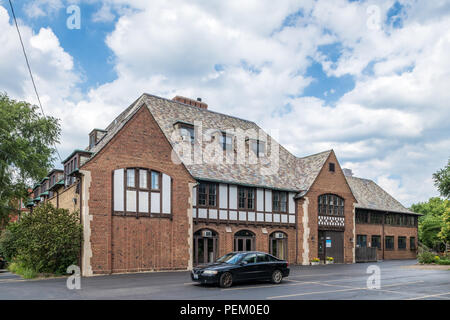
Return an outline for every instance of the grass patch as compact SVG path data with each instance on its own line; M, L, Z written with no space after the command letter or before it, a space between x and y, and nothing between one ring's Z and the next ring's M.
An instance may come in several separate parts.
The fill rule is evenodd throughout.
M26 267L20 263L14 262L13 262L9 264L8 269L11 272L21 276L25 279L32 279L37 277L39 275L38 274L35 270Z

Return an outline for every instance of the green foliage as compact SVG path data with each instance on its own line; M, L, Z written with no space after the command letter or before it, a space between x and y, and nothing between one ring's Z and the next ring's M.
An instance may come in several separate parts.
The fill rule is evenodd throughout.
M8 225L2 233L0 237L0 254L8 261L12 261L13 257L17 255L17 240L19 235L18 232L19 228L17 223L13 223Z
M435 186L439 189L438 190L443 197L450 198L450 158L445 168L439 170L435 173L433 174L433 178Z
M82 230L77 212L71 213L67 210L63 209L57 209L48 203L44 203L34 209L32 214L24 215L20 221L14 224L16 228L12 234L6 236L2 235L0 250L0 254L9 254L11 262L16 262L23 270L30 269L38 273L44 273L63 274L69 265L77 264L79 254L81 246ZM12 253L5 251L6 243L13 246ZM12 228L8 226L8 231Z
M437 262L440 259L436 255L428 251L424 251L424 252L418 254L417 259L418 257L418 262L421 263L428 264Z
M419 225L418 232L419 239L426 247L432 248L436 250L441 251L443 246L442 240L438 236L438 235L442 227L442 217L438 217L430 215L424 217L419 221Z
M450 265L450 260L446 259L441 259L437 261L437 264L442 265Z
M438 197L432 197L434 198L430 198L427 202L423 202L415 204L412 205L410 209L414 212L422 214L425 216L430 216L428 215L437 216L442 216L444 212L445 212L447 208L450 208L450 202L449 200L445 200Z
M51 117L43 117L39 115L37 107L25 102L12 100L5 94L0 93L0 223L7 223L11 209L11 201L26 197L26 186L46 175L54 159L53 156L55 150L53 146L58 142L61 130L58 119Z
M443 242L447 243L450 243L450 207L446 209L442 216L442 226L440 232L439 231L438 236Z
M25 266L23 263L14 262L9 265L8 270L21 276L26 279L30 279L34 278L38 275L36 271L31 268Z
M418 234L419 232L419 241L428 247L440 251L444 250L445 244L448 240L449 227L449 221L447 216L450 209L450 201L435 197L436 198L431 198L426 202L414 204L410 207L412 211L423 214L419 219Z

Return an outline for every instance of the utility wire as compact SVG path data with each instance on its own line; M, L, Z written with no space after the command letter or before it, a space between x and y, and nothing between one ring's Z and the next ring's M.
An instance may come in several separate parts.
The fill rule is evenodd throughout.
M32 72L26 52L21 35L17 22L12 2L13 1L9 0L9 2L11 9L13 17L20 41L27 66L31 79L37 99L43 116L46 117L43 109L42 105L36 86ZM54 145L55 149L60 161L62 161L62 160L55 143Z

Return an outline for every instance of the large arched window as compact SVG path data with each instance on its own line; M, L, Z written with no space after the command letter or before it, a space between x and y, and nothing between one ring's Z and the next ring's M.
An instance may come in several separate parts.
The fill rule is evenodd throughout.
M336 195L332 194L323 194L325 195L320 195L318 198L318 211L319 215L338 215L343 216L344 214L344 199Z

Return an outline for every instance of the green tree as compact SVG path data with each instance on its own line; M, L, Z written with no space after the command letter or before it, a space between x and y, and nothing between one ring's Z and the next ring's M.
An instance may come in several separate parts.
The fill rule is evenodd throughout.
M442 199L438 197L431 198L426 202L414 204L410 207L412 211L423 214L419 219L419 224L418 231L419 241L428 247L438 250L442 250L445 242L447 242L439 235L445 225L444 215L450 210L450 201Z
M61 131L58 119L51 117L44 117L37 113L38 107L23 101L18 101L11 99L4 93L0 93L0 224L7 222L12 209L11 203L26 196L26 186L46 175L54 160L54 145L59 142L60 131Z
M442 196L446 198L450 198L450 160L449 158L447 165L443 168L434 173L433 176L434 183L441 195Z
M447 208L442 217L442 227L438 235L438 236L441 240L447 244L449 244L450 242L450 207L448 208Z

